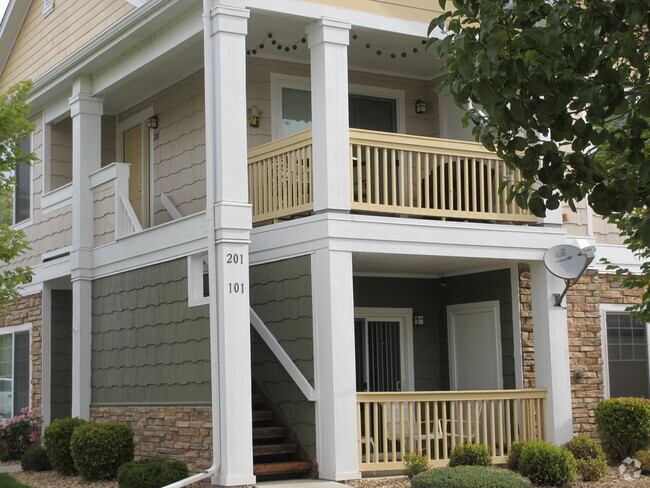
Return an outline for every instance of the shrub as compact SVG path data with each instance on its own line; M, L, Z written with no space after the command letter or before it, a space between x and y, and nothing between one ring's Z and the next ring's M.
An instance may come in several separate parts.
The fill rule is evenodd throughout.
M64 418L55 420L45 429L44 436L44 445L50 461L54 470L64 475L76 475L77 471L73 462L70 450L70 440L75 429L86 424L85 420L78 418Z
M141 459L123 464L118 470L117 475L117 479L119 488L159 488L188 477L188 470L187 466L184 462L160 458L149 458L147 459Z
M530 481L513 472L498 468L478 466L459 466L436 469L416 475L412 480L411 484L412 488L482 488L486 487L495 488L527 488L532 486Z
M510 470L517 471L519 470L519 459L522 451L525 446L531 442L528 441L517 441L512 444L508 454L507 461L507 466Z
M603 456L602 458L582 459L577 460L577 469L583 480L584 481L599 481L605 477L609 470L609 468L606 460Z
M576 460L585 459L604 459L605 457L603 450L598 442L584 435L575 436L571 441L569 441L561 446L571 452Z
M455 447L450 454L449 466L452 467L465 465L470 466L490 466L492 461L488 447L482 444L463 444Z
M568 486L575 480L576 474L577 464L575 459L569 451L558 446L553 445L547 442L531 442L523 448L519 460L519 473L524 476L529 478L533 484L538 485L563 486Z
M650 473L650 450L641 450L634 454L633 458L637 460L641 463L641 468L644 474Z
M600 401L595 410L595 419L603 441L603 447L607 455L612 461L617 462L627 457L632 456L638 451L649 447L650 431L650 400L641 398L614 398Z
M38 441L38 435L41 419L39 416L33 416L30 412L28 408L24 408L20 414L8 420L0 426L0 461L15 460L21 459L24 453ZM0 422L4 420L0 416Z
M21 459L21 466L24 471L47 471L52 469L46 450L42 447L34 447L25 452Z
M427 457L417 452L412 452L414 453L404 454L403 460L405 467L403 473L410 479L416 475L429 469Z
M70 442L70 451L76 468L83 479L87 481L115 479L119 466L133 460L134 452L133 430L130 425L118 423L89 423L77 428L72 435Z

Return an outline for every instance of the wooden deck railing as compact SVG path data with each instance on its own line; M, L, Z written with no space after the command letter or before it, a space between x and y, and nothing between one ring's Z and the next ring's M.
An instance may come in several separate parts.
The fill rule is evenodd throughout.
M252 149L248 151L248 172L250 201L253 208L253 222L277 219L309 211L313 209L312 173L311 169L312 153L311 130L307 130L293 135Z
M536 222L536 217L512 203L507 204L506 193L500 194L499 189L503 181L515 182L517 174L508 170L504 162L477 143L417 136L350 129L351 187L352 209L363 211L405 214L448 218L493 220L523 222Z
M546 440L546 423L545 413L546 390L528 389L524 390L424 392L357 393L357 426L359 465L361 471L402 470L404 453L418 452L426 456L433 467L445 466L448 462L450 452L456 445L469 442L485 444L489 447L494 464L504 463L513 442L520 440Z

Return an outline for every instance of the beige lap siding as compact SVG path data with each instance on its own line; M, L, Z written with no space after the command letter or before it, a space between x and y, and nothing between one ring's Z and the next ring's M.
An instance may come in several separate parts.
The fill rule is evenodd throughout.
M573 410L573 432L597 436L594 418L594 409L599 401L604 398L603 342L601 335L600 304L632 304L640 302L640 291L626 289L610 275L599 275L596 270L589 270L567 293L566 302L568 326L570 367ZM520 265L520 296L524 381L525 388L535 388L534 341L530 293L530 274L527 265Z
M114 407L91 407L90 417L93 422L119 422L131 425L135 433L135 457L163 457L187 462L190 473L201 472L212 465L212 440L211 407L199 406L168 407L160 406L119 406Z
M31 376L30 381L31 385L30 398L31 409L37 415L41 415L42 411L42 327L41 293L36 293L22 298L14 302L7 304L4 311L0 312L0 334L3 334L3 329L7 327L31 323L30 351L31 363Z

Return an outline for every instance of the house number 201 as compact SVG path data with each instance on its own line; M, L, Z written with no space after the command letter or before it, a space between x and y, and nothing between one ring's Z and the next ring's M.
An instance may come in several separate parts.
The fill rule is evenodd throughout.
M227 260L227 264L244 264L244 256L243 254L239 254L227 253L226 256Z
M243 295L245 288L244 283L232 283L232 282L228 284L229 288L229 293L234 294L242 293Z

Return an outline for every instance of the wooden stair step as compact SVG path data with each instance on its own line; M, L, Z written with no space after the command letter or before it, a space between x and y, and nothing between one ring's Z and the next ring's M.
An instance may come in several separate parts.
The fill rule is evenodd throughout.
M286 429L283 427L253 427L253 439L257 439L280 438L286 436Z
M252 412L252 419L254 422L257 421L272 420L276 417L275 416L274 412L270 410L257 410Z
M255 406L256 405L264 403L265 400L263 395L259 394L253 394L252 397L252 402Z
M292 461L290 462L269 463L255 464L254 467L254 475L274 475L306 472L311 470L311 461Z
M298 448L298 443L288 443L286 444L274 444L254 446L253 449L253 456L263 456L283 454L289 454L297 452Z

